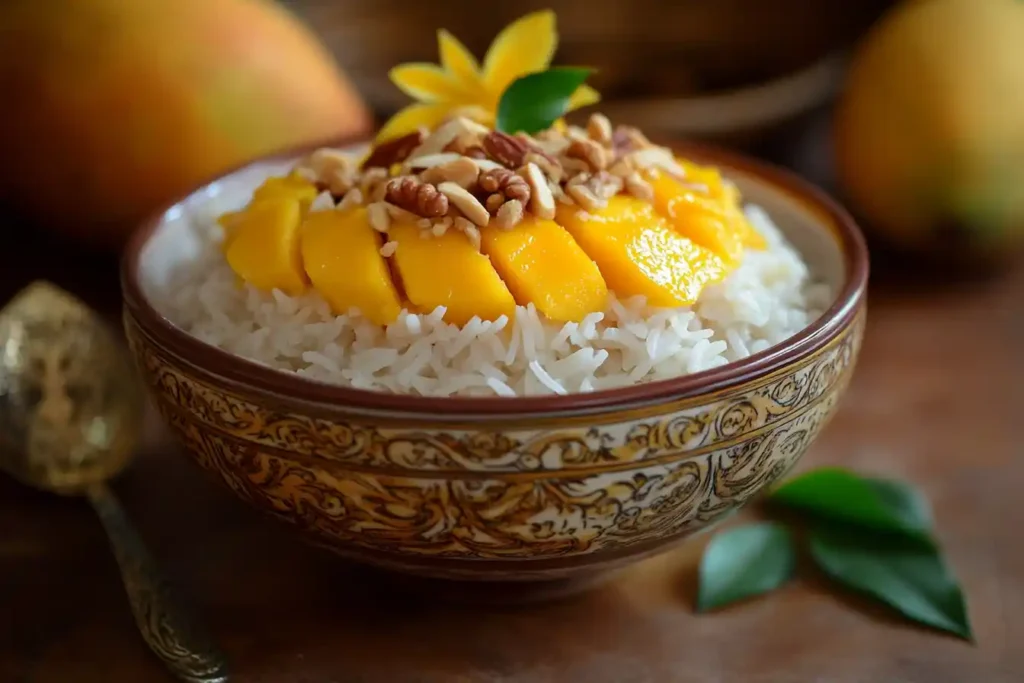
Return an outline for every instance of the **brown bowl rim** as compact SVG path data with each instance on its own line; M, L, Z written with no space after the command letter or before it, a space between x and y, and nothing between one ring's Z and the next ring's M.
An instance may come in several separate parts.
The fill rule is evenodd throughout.
M139 279L140 255L168 211L218 181L255 164L287 161L324 146L345 147L368 143L368 138L358 136L301 146L248 161L205 182L163 207L141 223L127 244L121 262L121 283L125 309L158 345L212 378L219 378L261 393L308 403L347 406L416 415L423 414L466 417L545 416L600 412L691 398L732 388L782 369L830 344L854 319L865 296L869 273L869 255L863 235L852 217L826 193L788 170L704 143L674 140L665 143L682 155L722 167L733 168L776 187L828 219L834 227L844 261L847 276L832 306L810 325L783 342L744 359L714 369L633 386L577 394L531 397L429 397L385 393L339 386L273 369L224 351L189 334L157 311L143 293Z

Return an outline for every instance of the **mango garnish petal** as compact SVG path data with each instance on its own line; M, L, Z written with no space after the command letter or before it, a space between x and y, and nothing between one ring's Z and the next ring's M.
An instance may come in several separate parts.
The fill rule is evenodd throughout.
M415 100L424 103L447 102L460 100L466 97L466 91L462 84L456 81L449 72L436 65L427 63L409 63L394 67L389 72L390 80L404 93Z
M423 126L433 128L440 124L449 114L452 108L450 103L436 103L413 104L404 108L391 117L379 130L375 141L379 142L402 136L412 132Z
M547 69L553 59L558 43L555 14L549 9L528 14L511 23L498 34L489 48L484 60L483 77L489 91L495 99L499 98L506 88L519 77Z
M441 67L446 71L469 92L482 90L482 81L479 63L469 50L452 34L441 28L438 32L438 44Z

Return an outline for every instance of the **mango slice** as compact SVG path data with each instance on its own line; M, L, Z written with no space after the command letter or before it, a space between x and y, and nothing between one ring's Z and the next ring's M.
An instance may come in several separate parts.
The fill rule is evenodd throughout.
M269 177L253 192L252 205L263 199L286 198L292 198L299 201L303 214L308 210L309 206L316 197L318 193L316 186L305 178L295 174L282 177Z
M597 266L566 230L553 221L528 216L512 230L489 228L482 233L482 248L520 305L534 304L538 311L552 320L563 322L579 322L590 313L604 310L607 302L608 288Z
M301 227L301 250L306 272L313 285L329 303L336 314L345 314L352 308L357 308L370 320L379 326L393 323L403 308L385 259L379 252L381 245L379 234L370 227L365 207L350 211L321 211L308 214Z
M293 198L281 198L261 201L252 205L232 221L232 237L223 250L230 266L239 277L260 289L269 290L276 288L292 296L304 293L308 284L301 258L299 239L301 212L299 201Z
M398 244L393 258L407 299L420 312L429 313L439 306L446 306L445 322L463 325L476 315L485 320L494 320L502 315L513 316L516 304L514 298L488 258L479 252L461 232L450 231L441 236L421 237L419 228L413 224L398 222L391 225L388 238Z
M732 266L741 260L744 247L743 235L736 230L725 209L725 203L721 197L716 198L710 194L691 189L675 178L665 173L659 173L651 182L654 192L653 204L658 213L666 218L674 229L680 234L691 239L697 244L712 251Z
M671 229L647 201L620 195L611 198L606 208L596 212L583 212L575 207L559 206L556 219L596 263L608 286L620 297L645 296L649 305L663 307L678 307L694 303L705 285L722 279L726 274L725 264L718 256Z

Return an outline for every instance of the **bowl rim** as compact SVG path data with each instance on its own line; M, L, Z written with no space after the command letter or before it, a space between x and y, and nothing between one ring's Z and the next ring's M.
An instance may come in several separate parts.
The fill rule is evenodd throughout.
M648 383L586 393L517 397L432 397L371 391L336 385L271 368L227 352L193 336L161 314L145 296L140 282L141 255L168 212L222 179L257 164L287 162L322 147L351 147L370 142L365 136L351 136L300 146L247 161L206 181L149 216L137 228L123 251L120 270L124 310L155 344L213 380L225 380L251 393L324 406L379 410L415 416L442 415L446 418L546 417L607 412L718 393L774 373L826 347L854 321L865 297L869 273L869 256L864 237L851 215L823 191L784 168L712 145L675 139L659 140L679 154L706 164L735 169L775 188L823 218L823 227L832 229L847 275L832 305L818 319L788 339L761 352L717 368Z

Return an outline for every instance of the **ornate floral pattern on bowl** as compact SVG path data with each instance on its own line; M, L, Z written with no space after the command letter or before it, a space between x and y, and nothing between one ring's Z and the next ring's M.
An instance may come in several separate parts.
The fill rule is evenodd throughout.
M719 521L787 472L801 457L834 412L853 371L863 331L867 256L862 240L849 218L826 198L783 173L717 152L688 148L683 152L735 172L761 205L786 201L804 223L802 251L822 254L814 264L836 281L837 301L822 318L796 337L755 357L713 371L627 389L577 396L516 399L433 399L392 396L323 385L257 366L203 344L161 318L147 301L140 276L145 247L162 222L158 218L139 233L124 262L125 325L132 351L162 415L200 465L215 474L241 499L298 527L311 541L363 562L431 577L491 580L561 579L621 565L658 551Z

